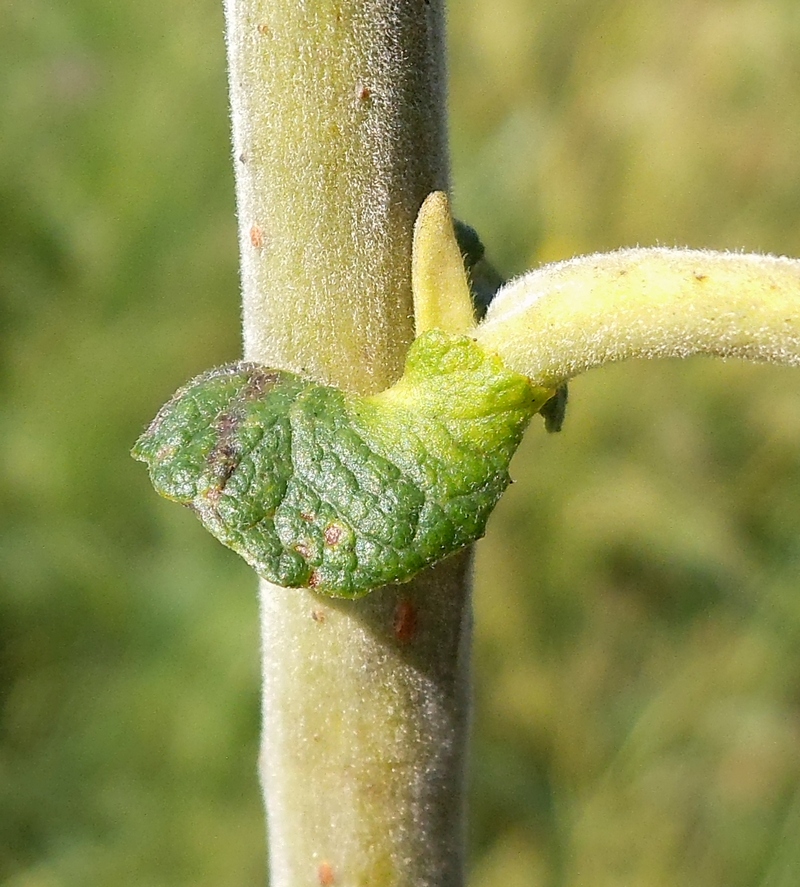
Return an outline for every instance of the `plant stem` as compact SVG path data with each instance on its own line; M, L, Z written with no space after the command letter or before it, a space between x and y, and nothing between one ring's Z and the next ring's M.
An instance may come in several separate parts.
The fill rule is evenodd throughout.
M527 376L536 384L551 388L584 371L607 363L633 358L685 357L698 354L799 366L800 362L800 260L772 256L651 248L592 255L543 267L514 280L499 291L475 337L484 347L499 354L508 367Z
M410 282L411 238L416 211L429 191L448 188L442 0L227 0L226 11L243 290L245 358L358 392L379 391L398 376L413 330ZM355 603L324 598L311 591L286 590L261 582L264 693L261 774L268 814L272 887L402 887L459 887L463 882L463 775L468 719L469 620L468 555L462 553L404 586L386 587Z
M315 0L314 4L287 0L227 0L230 78L244 302L245 355L357 392L379 391L400 374L404 355L413 335L410 288L410 261L413 224L420 205L431 190L448 188L441 2L430 0Z
M272 887L319 885L329 867L333 884L363 887L459 887L463 882L463 764L468 723L470 611L466 590L467 557L459 555L398 590L390 588L377 591L357 602L323 600L309 592L281 589L262 583L262 615L264 682L264 725L261 771L268 813Z

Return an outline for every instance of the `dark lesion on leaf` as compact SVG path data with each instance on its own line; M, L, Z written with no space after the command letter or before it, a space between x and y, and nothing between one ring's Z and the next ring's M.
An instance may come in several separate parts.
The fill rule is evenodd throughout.
M242 413L235 411L221 413L216 419L215 428L217 443L207 456L208 473L214 485L207 496L215 501L221 493L240 462L241 456L235 440L236 433L244 418Z
M294 544L295 551L306 561L310 559L313 555L311 544L306 541L300 541Z
M256 364L243 364L242 368L248 372L248 379L247 383L243 389L241 395L245 400L258 400L266 393L277 384L282 374L279 371L269 370Z
M336 524L330 524L324 529L323 537L326 545L333 547L337 545L341 541L344 531L342 527Z
M230 409L219 414L215 421L215 434L217 442L207 457L207 463L213 486L207 497L217 500L230 478L236 470L242 457L237 439L239 429L246 417L246 409L240 404L258 400L268 393L280 380L281 373L250 363L240 363L237 370L246 374L246 381ZM237 399L240 405L237 409Z
M228 481L237 468L240 458L235 446L228 441L215 447L210 453L207 461L214 484L209 494L209 498L218 498L224 489Z
M235 413L227 412L219 415L216 420L216 432L218 439L227 441L236 431L241 422L243 417Z

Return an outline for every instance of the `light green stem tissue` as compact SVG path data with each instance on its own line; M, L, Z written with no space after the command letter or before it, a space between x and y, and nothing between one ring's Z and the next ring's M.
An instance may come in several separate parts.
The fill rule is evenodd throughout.
M413 331L410 264L413 225L419 206L431 191L448 189L442 0L226 0L226 15L244 309L245 359L364 395L385 389L400 376ZM461 553L404 585L384 588L358 601L333 601L307 589L284 589L262 581L263 740L260 768L267 809L272 887L462 887L464 875L464 762L468 724L469 625L468 554Z
M607 363L633 358L687 357L695 354L789 365L800 365L800 260L759 255L654 248L627 250L583 257L543 267L514 280L499 291L474 336L482 346L500 355L508 367L529 377L534 384L552 388L578 374Z

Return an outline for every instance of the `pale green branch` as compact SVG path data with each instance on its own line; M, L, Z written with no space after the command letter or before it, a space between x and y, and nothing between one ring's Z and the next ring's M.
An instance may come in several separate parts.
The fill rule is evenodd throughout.
M498 292L485 320L473 334L482 346L499 354L508 367L527 376L536 384L551 388L593 367L630 358L685 357L696 354L800 366L800 260L758 255L655 248L623 250L614 253L593 255L543 267L509 283Z

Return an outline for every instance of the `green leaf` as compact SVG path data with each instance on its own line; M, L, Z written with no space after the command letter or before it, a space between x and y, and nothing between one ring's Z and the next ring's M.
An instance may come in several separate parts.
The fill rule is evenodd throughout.
M338 389L315 384L293 374L242 362L210 371L188 383L164 406L133 449L134 457L148 464L153 485L161 495L189 506L219 540L242 555L262 577L286 587L311 587L335 596L356 597L385 583L408 580L418 571L482 536L487 519L509 481L508 464L530 419L553 392L532 387L524 376L511 372L469 338L433 330L416 339L409 352L404 375L394 386L372 397L351 396Z

